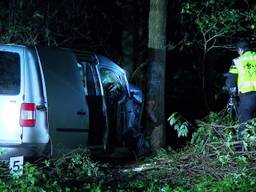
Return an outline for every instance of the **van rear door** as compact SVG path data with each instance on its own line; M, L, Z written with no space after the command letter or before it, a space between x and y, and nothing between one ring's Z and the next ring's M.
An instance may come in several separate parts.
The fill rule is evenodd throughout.
M23 48L21 47L8 46L4 45L0 45L0 144L20 144L22 135L22 129L19 124L20 114L20 108L22 101L23 89L23 85L21 82L23 72L23 68L21 64L23 61Z

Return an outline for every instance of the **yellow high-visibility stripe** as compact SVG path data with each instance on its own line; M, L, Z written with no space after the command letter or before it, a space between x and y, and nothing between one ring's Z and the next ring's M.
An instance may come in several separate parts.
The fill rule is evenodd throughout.
M245 82L238 85L238 89L241 90L247 87L254 87L255 92L256 90L256 81L253 81L249 82Z
M256 56L245 56L247 57L238 58L237 60L241 61L242 63L242 61L251 60L256 60Z

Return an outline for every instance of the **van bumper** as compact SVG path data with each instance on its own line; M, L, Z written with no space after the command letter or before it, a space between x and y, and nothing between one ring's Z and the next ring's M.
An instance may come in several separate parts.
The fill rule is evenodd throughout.
M4 144L0 144L0 160L3 161L7 160L7 161L11 158L9 157L24 156L25 161L26 160L34 160L45 157L49 157L50 155L50 150L48 150L49 146L49 144L47 143L21 143L23 144L16 145Z

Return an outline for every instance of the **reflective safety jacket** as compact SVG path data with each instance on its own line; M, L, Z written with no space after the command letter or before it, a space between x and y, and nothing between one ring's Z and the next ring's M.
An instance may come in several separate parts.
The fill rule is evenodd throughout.
M235 59L233 59L233 64L230 68L229 73L237 75L237 82L238 92L240 93L244 93L254 91L256 91L256 52L248 51Z

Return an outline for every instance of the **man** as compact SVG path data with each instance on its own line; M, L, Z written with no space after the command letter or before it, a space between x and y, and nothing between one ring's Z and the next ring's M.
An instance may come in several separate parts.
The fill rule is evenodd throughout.
M240 123L243 123L252 118L254 113L256 110L256 52L251 51L249 41L243 40L237 43L237 51L240 57L235 58L230 68L227 76L226 85L230 90L235 87L237 87L239 97L238 112L238 118ZM242 137L242 132L245 126L243 125L239 127L238 133L238 137L241 141Z

